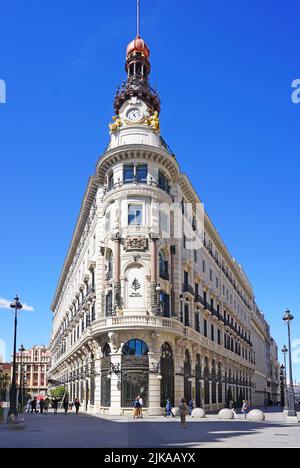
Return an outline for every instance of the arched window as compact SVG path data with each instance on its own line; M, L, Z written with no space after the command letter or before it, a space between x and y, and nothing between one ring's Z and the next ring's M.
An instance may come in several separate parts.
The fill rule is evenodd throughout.
M161 279L168 280L168 263L166 260L164 253L161 250L159 253L159 275Z
M205 405L209 405L210 403L210 387L209 382L210 378L209 371L209 361L207 357L205 359L204 378L204 382L205 400Z
M192 373L191 362L191 358L190 354L188 350L185 351L184 373L184 396L188 403L191 399L192 395L192 386L191 381Z
M161 359L160 364L161 378L162 376L161 383L161 407L165 409L168 398L170 400L172 405L174 405L174 362L172 348L168 343L164 343L161 349Z
M103 349L103 357L109 357L111 354L111 349L108 343L106 343Z
M106 407L110 407L111 403L111 379L109 378L111 373L111 349L108 343L106 343L103 349L103 356L101 362L101 406Z
M113 274L113 254L112 250L109 249L107 253L107 273L106 278L108 281L112 278Z
M185 352L185 361L186 363L190 363L191 360L189 351L187 349Z
M162 358L165 359L172 358L173 356L173 354L171 346L167 343L165 343L162 347Z
M198 407L202 407L202 389L201 385L202 375L201 362L201 358L200 354L197 354L196 357L195 376L195 380L196 380L195 384L196 396L196 406Z
M107 234L110 233L111 229L111 215L109 211L106 213L105 220L105 231Z
M149 352L149 350L147 344L143 341L139 340L130 340L130 341L126 343L123 347L122 354L123 352L123 356L147 356Z
M123 346L122 353L121 367L122 371L121 382L121 395L122 407L128 408L131 407L137 395L141 396L144 402L144 406L147 407L149 399L148 391L149 387L149 352L147 344L143 341L134 339L129 341Z

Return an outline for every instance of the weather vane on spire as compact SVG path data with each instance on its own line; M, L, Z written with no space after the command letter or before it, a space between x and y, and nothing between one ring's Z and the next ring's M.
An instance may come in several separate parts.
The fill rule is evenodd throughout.
M137 37L140 37L140 17L141 11L140 4L140 0L137 0Z

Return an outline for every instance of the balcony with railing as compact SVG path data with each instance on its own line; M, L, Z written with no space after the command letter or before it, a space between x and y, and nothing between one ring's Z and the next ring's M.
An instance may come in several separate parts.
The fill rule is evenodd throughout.
M195 296L195 293L193 288L190 284L184 283L183 286L183 293L188 293L192 295L193 296Z

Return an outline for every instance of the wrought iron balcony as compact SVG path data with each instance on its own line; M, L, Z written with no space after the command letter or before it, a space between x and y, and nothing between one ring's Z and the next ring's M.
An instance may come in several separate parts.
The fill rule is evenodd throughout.
M188 284L184 284L183 287L183 293L188 293L194 296L195 295L194 290L192 286Z

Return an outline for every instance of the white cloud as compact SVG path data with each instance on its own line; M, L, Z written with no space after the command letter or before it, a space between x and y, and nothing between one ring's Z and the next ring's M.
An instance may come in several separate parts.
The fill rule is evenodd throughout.
M11 301L6 300L6 299L0 297L0 309L10 309L10 307ZM25 303L21 305L23 305L23 309L22 310L30 312L33 312L34 310L35 309L31 306L29 306Z

